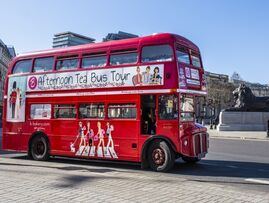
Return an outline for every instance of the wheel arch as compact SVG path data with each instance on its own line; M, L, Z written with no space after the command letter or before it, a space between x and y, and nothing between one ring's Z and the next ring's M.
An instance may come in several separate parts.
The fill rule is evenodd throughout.
M172 141L170 139L163 135L155 135L157 136L153 136L146 140L142 147L142 152L140 156L141 164L141 168L148 168L149 164L148 166L147 154L149 147L151 144L152 143L157 140L161 140L166 142L171 149L172 149L174 153L176 152L176 148Z

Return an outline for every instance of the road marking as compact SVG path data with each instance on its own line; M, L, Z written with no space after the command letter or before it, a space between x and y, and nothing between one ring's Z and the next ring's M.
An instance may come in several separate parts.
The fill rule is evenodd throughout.
M235 140L250 141L265 142L269 142L269 140L266 136L266 138L262 137L264 138L247 138L246 136L243 140L242 138L238 136L239 137L230 137L218 136L220 137L214 136L210 136L210 139L217 139L226 140L224 139L231 140Z
M239 168L237 166L229 165L226 167L233 168Z
M257 183L269 185L269 181L256 179L248 178L249 179L245 179L245 181Z

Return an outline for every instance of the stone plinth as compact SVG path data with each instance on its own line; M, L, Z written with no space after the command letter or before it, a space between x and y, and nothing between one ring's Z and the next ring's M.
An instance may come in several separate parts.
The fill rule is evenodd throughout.
M217 130L220 131L266 131L267 129L267 123L269 119L269 112L221 112L220 114L219 121L219 125L217 126Z

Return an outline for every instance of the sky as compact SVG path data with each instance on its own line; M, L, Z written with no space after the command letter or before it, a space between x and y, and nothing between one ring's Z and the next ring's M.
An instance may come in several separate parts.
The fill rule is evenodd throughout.
M0 0L0 38L5 44L14 46L17 53L21 53L51 48L52 42L53 34L66 31L71 31L94 38L98 42L109 33L115 33L119 31L123 31L143 36L150 35L154 33L170 32L184 36L196 44L200 49L205 70L216 73L226 74L231 76L233 72L237 72L245 80L269 85L269 1L265 0L181 0L167 0L163 1L159 0L88 0L48 0L44 1L40 0Z

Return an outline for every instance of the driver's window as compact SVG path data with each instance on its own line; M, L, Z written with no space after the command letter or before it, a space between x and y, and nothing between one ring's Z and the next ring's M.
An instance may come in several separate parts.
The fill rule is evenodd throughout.
M181 111L180 115L180 119L183 121L193 121L194 119L194 98L191 96L181 95L180 110Z

